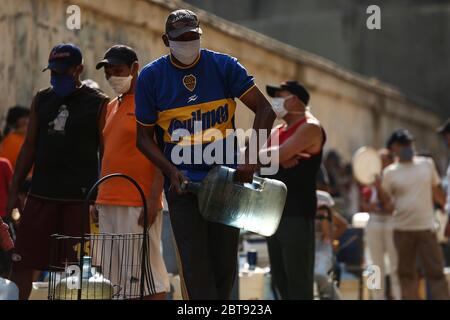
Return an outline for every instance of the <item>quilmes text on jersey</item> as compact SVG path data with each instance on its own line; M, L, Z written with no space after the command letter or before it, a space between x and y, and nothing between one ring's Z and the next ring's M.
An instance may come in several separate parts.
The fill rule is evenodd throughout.
M172 119L167 130L170 136L171 142L176 144L171 151L171 160L175 165L186 164L204 164L211 165L215 164L219 165L226 164L231 165L236 163L235 154L238 149L237 164L261 164L261 174L268 175L272 175L277 173L279 168L278 136L275 129L270 130L262 129L256 130L252 128L245 130L241 128L236 129L228 127L229 117L228 106L226 103L224 106L220 106L216 109L204 112L199 109L191 113L191 118L182 120L178 119ZM266 141L270 135L271 147L266 147ZM238 146L235 145L237 140Z

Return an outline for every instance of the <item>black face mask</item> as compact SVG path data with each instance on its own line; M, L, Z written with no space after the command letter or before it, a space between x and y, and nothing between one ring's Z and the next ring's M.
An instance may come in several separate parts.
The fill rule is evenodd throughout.
M410 161L412 160L414 155L414 151L412 147L408 146L406 147L402 147L399 151L398 156L400 160L401 161L405 162L406 161Z
M73 76L72 75L60 74L56 74L51 76L51 84L56 94L61 97L65 97L71 94L71 93L75 91L76 87L76 82Z

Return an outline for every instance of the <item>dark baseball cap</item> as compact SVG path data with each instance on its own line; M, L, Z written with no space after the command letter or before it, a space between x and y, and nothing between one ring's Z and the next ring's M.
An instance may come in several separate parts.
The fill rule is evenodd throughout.
M399 129L395 131L394 131L389 138L386 144L387 148L391 148L392 144L397 143L404 144L408 144L414 141L414 137L411 133L411 132L406 129Z
M285 81L280 84L280 86L272 86L268 85L266 86L266 90L267 94L271 97L275 97L278 91L286 90L294 95L296 95L306 106L309 102L310 97L309 93L304 86L299 83L299 82L295 80L291 80L289 81Z
M199 25L199 21L196 14L189 10L181 9L171 12L167 18L166 23L166 33L171 39L176 38L185 33L190 32L195 32L202 35L202 31Z
M438 133L443 134L450 133L450 118L448 118L437 130Z
M114 45L106 51L105 55L103 60L102 60L96 65L96 69L99 69L103 67L108 64L115 65L125 64L131 66L134 62L139 60L136 53L131 47L124 45Z
M83 59L82 58L82 54L80 48L73 44L69 43L63 43L55 46L51 51L48 60L48 65L41 71L45 71L49 69L59 72L63 72L67 71L70 67L81 64Z

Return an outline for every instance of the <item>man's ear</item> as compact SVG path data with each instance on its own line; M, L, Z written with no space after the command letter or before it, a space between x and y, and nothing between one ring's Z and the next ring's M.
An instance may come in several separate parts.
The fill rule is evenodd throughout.
M305 103L301 100L300 99L298 96L294 95L292 99L292 103L294 103L301 106L301 108L305 110L307 109L307 105L305 105Z
M291 109L294 108L294 110L296 106L300 104L301 106L302 104L302 103L296 95L290 95L292 96L287 99L286 99L284 103L286 108L287 107L292 111Z
M166 47L169 47L169 40L167 35L165 34L163 34L162 37L162 39Z
M136 61L134 62L133 63L131 69L131 73L132 75L136 74L137 75L139 71L140 66L138 62Z
M81 64L77 66L75 70L75 74L76 76L80 76L84 69L84 66L85 65Z

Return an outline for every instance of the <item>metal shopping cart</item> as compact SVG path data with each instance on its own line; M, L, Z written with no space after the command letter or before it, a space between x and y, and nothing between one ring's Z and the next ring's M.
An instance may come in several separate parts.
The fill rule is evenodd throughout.
M113 178L122 178L126 179L135 186L141 197L143 205L144 221L143 233L127 234L91 234L83 232L80 236L52 235L51 250L49 269L49 283L48 300L78 300L143 299L144 295L155 294L155 287L149 261L149 242L147 206L144 194L138 183L127 175L116 173L104 177L95 183L87 195L85 200L86 214L88 214L90 202L98 186L102 183ZM138 258L135 253L137 249L140 253Z

